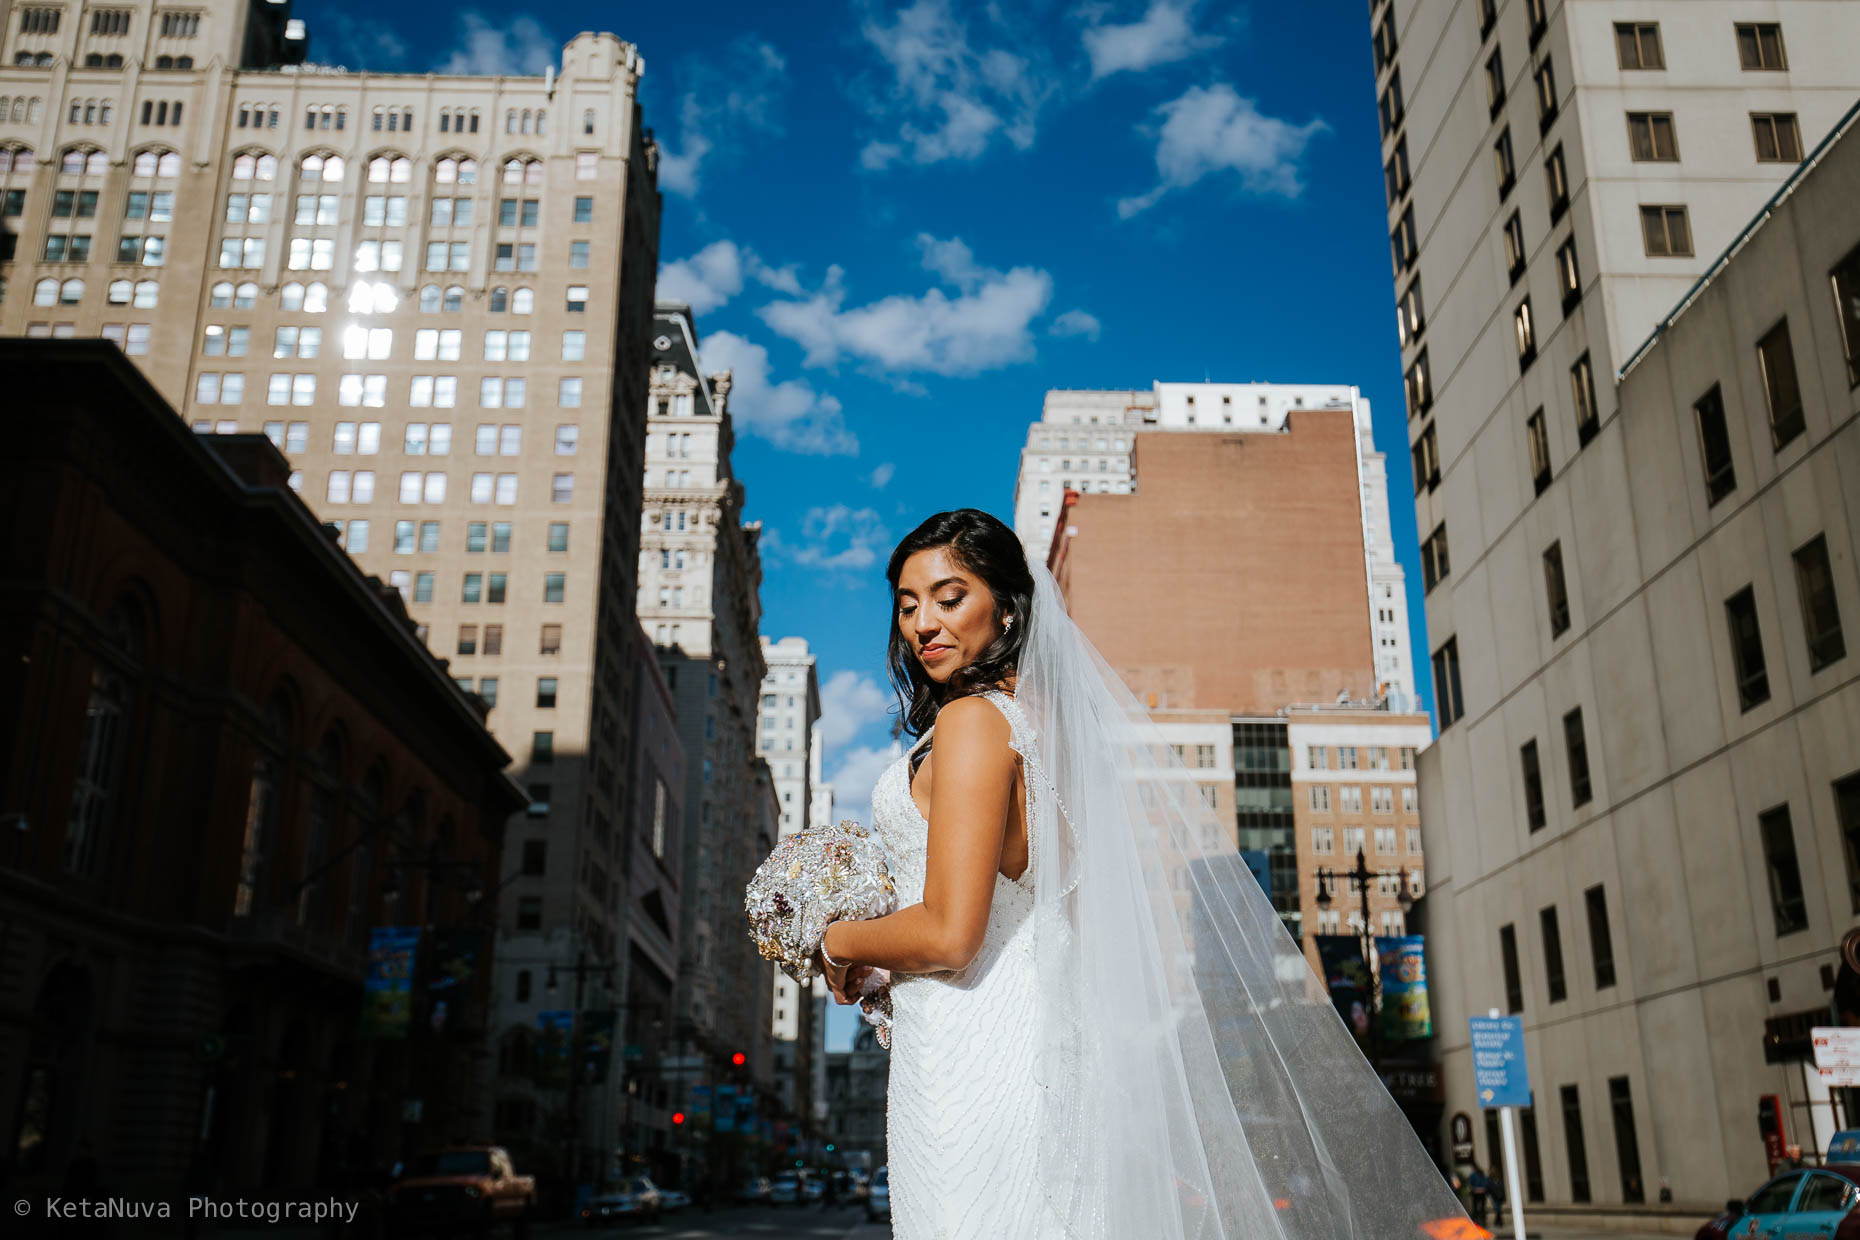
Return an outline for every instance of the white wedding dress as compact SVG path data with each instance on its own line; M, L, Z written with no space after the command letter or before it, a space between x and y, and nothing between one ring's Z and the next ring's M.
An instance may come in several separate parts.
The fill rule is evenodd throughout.
M887 1135L894 1240L1044 1240L1065 1235L1039 1182L1036 1129L1041 1089L1036 1082L1037 993L1033 936L1036 804L1026 805L1030 860L1019 881L997 874L985 940L975 959L961 971L894 976ZM911 755L929 740L934 728L884 772L873 793L873 821L886 847L900 908L922 902L929 827L910 794ZM1018 704L1003 693L985 694L1007 716L1031 803L1044 791L1033 732Z

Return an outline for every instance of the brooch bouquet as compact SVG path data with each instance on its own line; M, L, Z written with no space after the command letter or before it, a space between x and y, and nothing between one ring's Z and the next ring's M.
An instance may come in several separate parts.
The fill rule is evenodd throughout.
M759 868L746 888L745 907L751 934L763 958L775 961L788 976L804 985L818 975L817 957L827 926L837 919L864 920L886 915L896 909L896 893L886 865L883 844L871 833L849 818L835 827L803 830L781 841ZM890 1047L891 1009L888 973L873 969L860 992L867 1021L877 1028L880 1045Z

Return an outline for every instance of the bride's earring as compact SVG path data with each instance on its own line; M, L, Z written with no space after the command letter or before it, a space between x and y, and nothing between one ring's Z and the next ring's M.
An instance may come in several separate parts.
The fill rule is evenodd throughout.
M1014 621L1012 616L1006 616L1003 621L1003 625L1004 631L1011 628Z

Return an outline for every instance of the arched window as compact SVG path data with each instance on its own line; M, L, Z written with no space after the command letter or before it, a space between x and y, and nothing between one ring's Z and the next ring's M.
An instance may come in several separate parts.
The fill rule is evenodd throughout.
M243 309L255 308L258 289L256 282L241 282L236 288L233 301L234 308Z
M159 282L152 280L144 280L136 282L134 300L133 304L139 308L155 308L158 302L159 288Z
M143 627L139 610L126 598L113 607L104 622L107 647L98 652L92 673L64 847L66 869L85 877L94 872L106 830L119 797L126 738L133 702L131 674L142 660Z
M532 314L534 307L534 289L523 287L515 290L512 300L511 309L512 313L522 315Z
M471 185L476 183L477 171L477 162L471 159L449 156L438 160L434 167L434 181L439 184Z
M339 183L344 179L346 168L344 160L338 155L313 155L303 157L300 163L300 179L306 183Z
M239 867L232 912L235 917L249 916L263 908L266 894L267 862L277 836L292 730L292 713L289 700L282 691L275 693L267 707L251 775Z
M460 286L448 286L445 292L443 307L444 312L461 312L464 293L464 289Z
M53 306L58 303L59 281L53 278L40 279L35 285L33 302L34 306Z
M521 113L520 126L520 132L526 134L532 133L533 116L532 111L528 109L524 109Z
M508 291L505 287L499 286L491 289L488 310L492 313L502 313L506 311L508 302Z
M68 306L80 304L85 290L85 282L81 279L69 279L64 281L60 288L59 304Z
M410 181L412 164L407 157L378 156L370 160L368 167L368 182L373 183L405 183Z
M210 291L210 308L227 308L231 306L234 293L234 285L227 280L213 284ZM285 309L291 309L289 302L292 288L296 288L301 299L301 285L286 285L284 291Z
M31 173L37 164L32 149L21 146L0 148L0 175L10 172ZM20 120L19 109L24 99L14 99L14 120Z
M535 131L538 135L542 135L546 133L546 110L542 109L538 109L536 115L536 127Z
M133 299L134 293L134 282L127 280L113 280L108 284L106 292L107 303L113 305L129 305Z
M507 110L506 121L506 134L514 134L517 132L517 124L518 112L514 109Z
M595 109L586 109L583 114L582 131L583 135L591 135L595 134L596 114Z
M543 176L543 165L540 160L517 158L512 158L503 165L502 182L506 185L526 185L538 186L542 184Z
M233 179L240 180L274 181L276 177L277 161L275 156L260 152L241 153L235 158L233 168Z
M442 109L439 114L439 128L440 132L445 133L450 132L450 126L451 116L449 111Z
M375 131L381 131L384 127L384 108L380 106L375 106L372 110L371 128Z
M419 307L422 312L429 313L439 312L441 303L441 291L438 285L426 285L421 288L419 300Z

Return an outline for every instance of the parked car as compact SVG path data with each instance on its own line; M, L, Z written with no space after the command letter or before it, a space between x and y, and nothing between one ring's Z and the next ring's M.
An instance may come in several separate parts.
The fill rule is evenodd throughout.
M1830 1236L1835 1240L1860 1240L1860 1165L1846 1164L1820 1168L1790 1170L1772 1179L1747 1198L1728 1200L1725 1211L1699 1229L1694 1240L1742 1240L1746 1237L1780 1240L1785 1236L1808 1235Z
M803 1203L802 1188L799 1178L792 1173L782 1173L775 1176L771 1183L771 1191L768 1200L771 1205L798 1205Z
M649 1179L644 1177L633 1177L622 1181L618 1189L591 1199L581 1212L582 1219L589 1227L629 1219L656 1221L664 1208L663 1195Z
M691 1205L691 1198L686 1192L676 1189L660 1189L661 1209L667 1212L673 1212L687 1208Z
M744 1182L737 1192L737 1202L744 1204L769 1204L772 1188L768 1177L752 1177Z
M810 1203L817 1203L824 1200L826 1193L826 1179L819 1175L810 1175L803 1181L803 1188L806 1201Z
M497 1223L510 1222L516 1234L523 1234L537 1198L534 1177L516 1175L508 1151L494 1145L445 1149L417 1156L405 1167L390 1191L388 1210L391 1233L397 1236L434 1232L451 1236L462 1231L486 1232Z
M868 1221L876 1221L881 1218L889 1221L890 1216L888 1185L888 1166L880 1166L870 1181L866 1207Z

